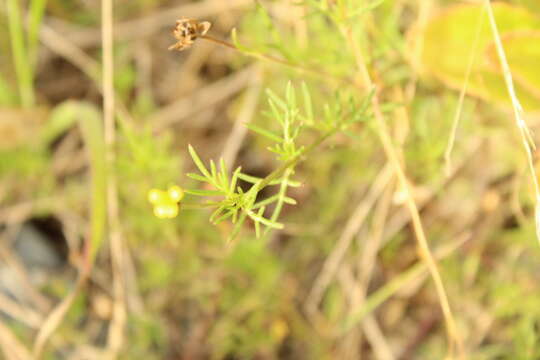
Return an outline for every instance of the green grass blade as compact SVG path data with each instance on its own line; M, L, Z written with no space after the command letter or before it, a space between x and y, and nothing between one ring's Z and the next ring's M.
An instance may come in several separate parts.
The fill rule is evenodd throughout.
M185 193L188 194L196 196L223 196L223 192L222 192L218 190L209 190L189 189L184 189Z
M278 223L265 218L257 214L250 210L246 210L246 214L255 222L259 222L268 227L276 229L282 229L284 228L283 224Z
M194 149L191 145L188 145L188 150L193 160L200 172L210 180L212 177L209 172L206 168L201 160L198 156Z
M22 23L22 19L20 5L20 0L7 0L7 12L13 60L18 81L20 102L23 107L32 107L35 103L31 66L29 60L24 38L24 31Z
M77 111L79 111L80 106L77 102L68 101L57 107L53 110L42 132L41 139L43 145L48 145L59 136L69 129L77 120Z
M29 17L27 37L28 51L28 56L31 68L32 68L32 80L37 56L38 36L40 27L43 17L47 3L47 0L31 0L30 3Z
M188 173L187 176L192 179L202 182L208 183L208 179L205 177L195 173Z
M252 130L254 132L271 140L275 142L281 143L282 139L279 135L260 127L253 124L247 124L248 129Z
M81 103L72 103L67 106L73 106L78 119L84 143L88 154L91 172L91 226L90 249L90 261L93 262L98 251L105 237L106 217L107 210L106 205L106 162L105 158L106 148L103 135L103 126L100 114L96 108L90 105Z

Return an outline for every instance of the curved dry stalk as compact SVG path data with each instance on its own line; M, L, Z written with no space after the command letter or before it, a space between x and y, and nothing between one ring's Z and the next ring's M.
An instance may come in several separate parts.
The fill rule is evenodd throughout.
M77 296L82 289L87 279L88 272L82 270L79 274L76 284L72 290L52 311L45 320L39 330L33 345L33 359L39 359L42 355L48 340L61 323Z
M410 213L414 231L417 241L420 258L424 261L428 269L433 280L445 320L447 334L449 345L449 353L452 357L457 348L458 353L462 354L462 341L458 334L457 329L448 298L438 267L429 247L418 209L412 195L410 186L405 173L400 163L398 152L394 147L393 143L382 114L377 93L371 98L374 115L377 135L390 164L393 168L399 185L403 190L406 196L405 200L405 204ZM363 81L363 85L372 88L374 87L362 54L358 46L353 37L352 29L343 27L342 31L347 42L356 59L357 67Z
M500 37L494 15L490 0L484 0L484 4L487 12L493 36L496 49L502 69L503 75L514 113L515 122L521 137L521 140L527 156L527 161L533 181L535 193L535 201L536 205L535 212L535 222L537 239L540 244L540 187L538 179L536 175L533 156L533 152L536 148L531 132L526 123L523 117L523 108L519 100L515 91L513 80L511 72Z

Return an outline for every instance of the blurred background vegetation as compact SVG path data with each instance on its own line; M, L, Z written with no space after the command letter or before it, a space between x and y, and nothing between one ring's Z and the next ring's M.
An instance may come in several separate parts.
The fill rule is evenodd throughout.
M435 0L116 0L2 0L0 8L0 344L5 359L445 359L540 359L540 251L534 225L535 196L526 156L512 112L483 2ZM281 129L272 105L289 96L286 85L311 98L313 117L327 122L346 120L347 109L370 99L370 90L358 72L358 49L371 77L392 142L411 189L401 187L378 139L371 108L362 123L348 126L302 158L292 177L300 186L290 187L278 220L284 227L259 234L250 218L237 230L229 219L216 225L209 223L210 211L181 206L175 219L157 219L147 198L148 191L175 185L209 191L185 174L198 171L187 149L191 143L204 163L222 158L230 169L240 165L244 174L263 178L281 165L268 138ZM537 0L493 2L493 9L517 91L533 134L540 132L540 6ZM447 339L441 301L417 248L410 213L405 205L409 196L415 201L444 285L462 345L454 352ZM166 51L176 41L170 31L182 16L211 22L210 36L233 43L237 50L201 38L183 52ZM113 5L113 75L101 66L108 51L102 40L112 33L104 24L101 5ZM115 139L109 140L102 91L111 80L114 87ZM298 146L308 146L317 137L308 124L299 124ZM274 184L257 195L268 197L280 190ZM239 181L240 188L249 189L249 182ZM346 41L349 33L357 49Z

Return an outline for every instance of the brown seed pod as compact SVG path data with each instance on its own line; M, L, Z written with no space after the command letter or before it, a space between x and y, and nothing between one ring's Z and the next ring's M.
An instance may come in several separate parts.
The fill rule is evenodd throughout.
M212 23L206 21L202 22L192 19L183 18L176 21L176 25L173 31L173 35L178 41L174 44L169 47L168 50L176 50L181 51L185 49L190 47L199 36L205 35L210 28Z

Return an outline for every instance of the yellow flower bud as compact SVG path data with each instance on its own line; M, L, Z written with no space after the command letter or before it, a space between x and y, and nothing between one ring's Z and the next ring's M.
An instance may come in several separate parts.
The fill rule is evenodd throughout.
M166 200L167 194L164 192L160 190L156 189L151 189L148 193L148 200L151 204L156 205Z
M184 192L181 187L174 185L172 186L170 186L168 190L168 195L172 201L177 202L181 201L181 200L184 196Z
M179 211L179 203L184 196L184 192L182 188L175 185L171 185L166 192L158 189L151 189L148 193L148 200L154 207L154 214L157 218L164 219L168 219L173 218L177 216Z
M168 203L157 205L154 208L154 214L157 218L164 219L168 219L176 217L178 214L179 208L177 204L175 203Z

